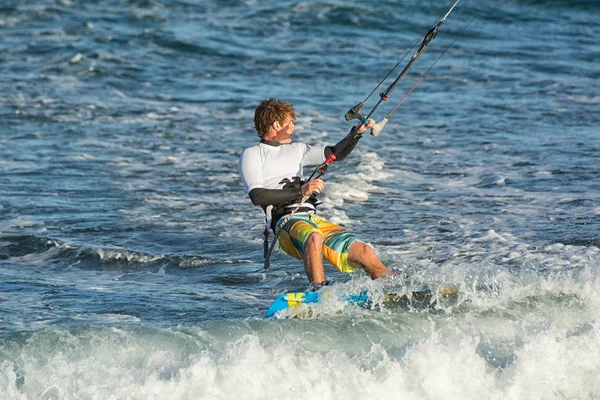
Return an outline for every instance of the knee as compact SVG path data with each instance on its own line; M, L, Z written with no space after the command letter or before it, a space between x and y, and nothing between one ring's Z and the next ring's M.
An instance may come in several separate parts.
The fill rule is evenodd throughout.
M305 248L309 249L312 248L321 248L323 243L323 238L320 232L312 232L307 238L305 242Z
M352 249L351 249L354 257L358 260L363 260L371 258L376 255L373 249L373 248L361 242L356 241L352 245Z

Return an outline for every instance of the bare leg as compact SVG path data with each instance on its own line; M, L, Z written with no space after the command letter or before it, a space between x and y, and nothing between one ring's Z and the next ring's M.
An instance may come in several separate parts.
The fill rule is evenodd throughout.
M387 275L387 268L379 259L372 248L359 241L355 241L349 246L348 252L349 260L360 264L371 277L373 280Z
M322 258L322 253L323 239L321 233L317 232L312 232L307 238L304 244L305 251L304 260L304 265L306 274L310 283L321 283L325 281L325 276Z

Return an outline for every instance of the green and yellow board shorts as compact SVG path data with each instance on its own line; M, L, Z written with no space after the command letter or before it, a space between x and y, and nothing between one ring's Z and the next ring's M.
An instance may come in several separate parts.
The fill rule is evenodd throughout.
M277 227L280 231L279 236L279 246L288 254L299 259L303 260L305 252L304 244L309 235L314 232L321 232L323 239L323 256L328 262L344 273L348 273L360 268L358 264L349 262L348 257L348 250L351 244L357 239L355 235L346 231L337 225L315 215L293 215L289 219L283 218L277 223Z

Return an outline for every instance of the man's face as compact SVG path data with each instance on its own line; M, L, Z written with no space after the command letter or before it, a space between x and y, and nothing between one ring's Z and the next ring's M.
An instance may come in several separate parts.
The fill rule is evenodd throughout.
M280 129L280 134L287 135L292 135L295 129L295 126L294 121L291 117L287 117L282 126L281 131Z
M296 125L294 125L294 119L293 121L292 117L287 117L281 126L282 126L281 130L284 132L291 134L294 133L294 129L296 129Z

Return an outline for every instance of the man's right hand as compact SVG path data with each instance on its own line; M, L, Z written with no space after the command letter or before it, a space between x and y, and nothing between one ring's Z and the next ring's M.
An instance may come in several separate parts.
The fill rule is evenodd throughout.
M313 193L320 193L324 188L324 181L321 179L313 179L305 183L302 187L302 194L305 198L309 196Z
M356 126L356 132L361 134L365 132L368 128L373 128L376 123L376 122L374 119L370 118L368 118L369 123L370 124L366 125L361 122Z

